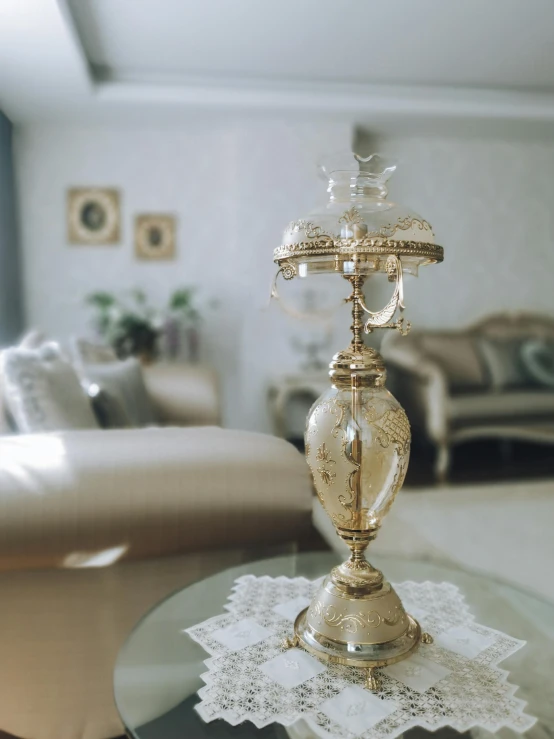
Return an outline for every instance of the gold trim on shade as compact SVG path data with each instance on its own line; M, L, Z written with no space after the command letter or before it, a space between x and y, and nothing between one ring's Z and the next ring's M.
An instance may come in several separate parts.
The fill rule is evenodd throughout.
M135 254L138 259L145 260L169 260L174 259L176 251L176 220L173 215L151 214L142 214L135 217ZM156 237L161 240L153 244L151 237L152 229L156 229Z
M441 263L445 257L443 247L432 243L425 242L397 240L381 238L343 239L333 239L329 237L314 240L288 244L277 247L274 251L274 261L280 265L283 260L316 256L334 256L360 254L389 255L412 257L422 257L433 263Z

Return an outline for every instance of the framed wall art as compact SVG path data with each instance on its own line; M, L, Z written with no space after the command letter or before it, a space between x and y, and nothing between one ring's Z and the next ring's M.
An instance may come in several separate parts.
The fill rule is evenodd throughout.
M68 240L70 244L93 245L114 244L120 241L120 199L119 190L112 188L92 188L76 187L68 189L67 196L67 224Z
M174 216L165 214L142 214L135 217L135 254L138 259L149 260L172 260L175 256L175 246L176 220Z

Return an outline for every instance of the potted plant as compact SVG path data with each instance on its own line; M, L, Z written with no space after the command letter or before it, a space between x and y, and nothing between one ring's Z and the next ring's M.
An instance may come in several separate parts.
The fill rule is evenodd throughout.
M157 357L160 347L160 338L164 337L168 355L174 359L179 353L181 332L184 326L188 331L195 330L199 315L193 304L193 288L180 288L171 295L167 308L163 310L156 309L149 304L145 292L139 289L134 289L121 299L106 291L97 291L87 296L86 303L95 310L94 320L97 332L106 342L112 346L119 357L137 356L143 363L150 363Z

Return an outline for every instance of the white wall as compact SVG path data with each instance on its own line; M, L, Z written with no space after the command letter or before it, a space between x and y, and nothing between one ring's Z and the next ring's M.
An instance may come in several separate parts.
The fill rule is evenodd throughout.
M203 358L217 367L224 388L224 421L227 426L270 430L265 393L269 378L298 366L290 345L290 322L276 307L266 310L273 271L272 253L287 223L308 211L326 187L316 179L315 164L321 153L349 145L352 130L347 124L295 125L263 122L248 124L199 125L182 129L67 128L32 125L17 131L16 158L24 268L24 285L27 325L39 328L60 339L87 331L90 317L82 302L85 295L96 288L119 291L136 286L143 287L155 303L163 304L177 285L197 285L203 304L216 297L220 302L220 309L206 310L203 328ZM68 186L117 186L122 192L122 244L114 246L69 246L66 241L65 198ZM141 212L173 212L178 216L177 260L172 262L137 262L133 253L133 216Z
M300 125L260 122L143 130L70 128L31 126L18 130L16 160L19 187L27 322L61 338L84 331L88 323L82 297L97 288L118 290L142 285L154 301L164 302L174 286L196 283L204 300L218 296L222 307L206 313L204 328L204 357L219 369L225 392L225 424L268 431L266 392L268 377L296 368L297 362L290 345L291 323L275 309L264 311L272 269L271 253L288 221L304 215L324 188L314 176L314 164L320 154L349 145L351 129L345 124ZM497 309L523 309L554 312L554 143L471 139L399 138L381 141L381 148L402 159L390 195L420 211L432 224L447 253L443 266L422 269L420 279L406 281L408 316L416 326L458 326ZM123 238L120 246L84 247L66 245L65 190L72 185L119 186L123 196ZM142 211L175 212L178 217L178 260L170 263L140 263L133 258L132 215ZM346 343L348 319L339 315L333 350ZM378 308L384 294L380 287L370 304Z
M408 313L415 326L454 326L468 324L483 315L499 310L545 311L554 316L554 141L504 141L497 139L457 139L421 137L412 139L393 138L380 141L379 146L401 160L391 186L390 197L413 207L432 223L439 243L445 247L445 262L439 266L423 268L418 280L406 280Z

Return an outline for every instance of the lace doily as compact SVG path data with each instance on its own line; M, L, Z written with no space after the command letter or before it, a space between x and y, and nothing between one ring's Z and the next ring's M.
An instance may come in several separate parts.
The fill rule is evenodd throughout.
M236 579L224 613L184 631L212 656L204 662L208 669L202 676L206 685L199 690L200 701L195 708L206 723L220 717L234 726L248 719L260 729L274 721L289 727L303 719L315 735L348 739L392 739L412 727L420 726L432 731L448 725L461 732L478 726L493 732L505 726L522 733L533 725L536 719L524 713L525 702L513 696L518 687L507 682L508 673L496 666L526 643L475 622L459 589L450 583L408 582L394 585L406 608L435 639L432 645L421 644L416 653L404 661L379 670L381 687L377 693L364 689L365 671L349 667L325 664L300 649L283 650L282 639L292 635L292 625L299 611L306 607L319 584L302 578L246 576Z

